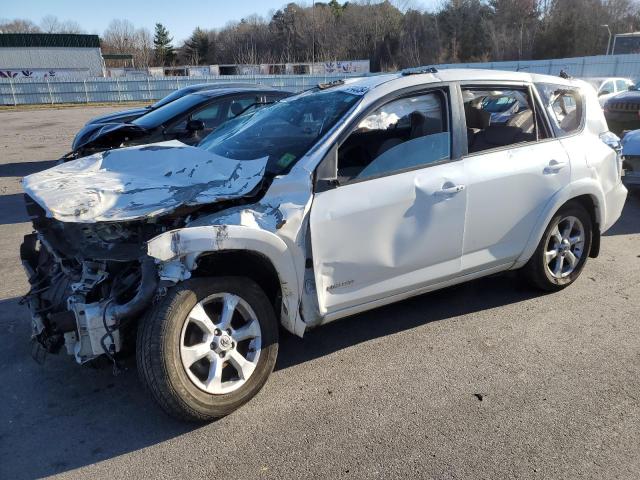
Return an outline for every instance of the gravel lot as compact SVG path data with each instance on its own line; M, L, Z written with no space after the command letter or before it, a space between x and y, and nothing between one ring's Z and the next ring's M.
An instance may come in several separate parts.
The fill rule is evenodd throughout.
M114 107L0 111L0 475L4 479L32 478L56 474L70 478L342 478L640 478L640 197L629 197L623 217L603 239L601 256L590 260L578 283L560 293L542 296L519 282L514 274L495 276L423 296L341 321L309 333L303 340L284 334L278 365L266 387L253 401L231 416L206 426L183 425L164 416L138 384L135 366L116 378L109 369L79 368L68 356L49 356L42 367L30 358L28 314L18 302L28 286L17 256L22 235L31 231L21 202L20 177L47 167L68 149L74 132L90 117L117 108Z

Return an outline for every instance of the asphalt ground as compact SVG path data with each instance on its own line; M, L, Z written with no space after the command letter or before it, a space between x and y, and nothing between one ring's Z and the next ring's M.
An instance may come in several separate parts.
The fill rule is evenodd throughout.
M263 391L246 406L226 418L204 426L176 423L159 410L139 384L134 364L115 378L109 368L98 370L78 366L67 355L49 356L41 367L30 356L28 312L18 303L28 286L17 255L22 236L30 231L22 203L20 177L47 167L68 150L74 132L89 118L116 107L0 111L0 479L18 479L58 475L65 478L409 478L640 479L640 197L629 197L621 219L603 238L600 258L590 259L579 281L560 293L542 295L526 286L513 273L494 276L422 296L327 325L299 339L283 333L277 367Z

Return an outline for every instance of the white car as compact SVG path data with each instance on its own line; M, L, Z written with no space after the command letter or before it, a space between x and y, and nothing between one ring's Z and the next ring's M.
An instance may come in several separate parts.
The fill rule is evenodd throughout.
M584 80L593 86L597 93L600 106L603 107L607 100L623 92L625 92L635 85L631 79L618 77L593 77L591 78L584 78Z
M519 270L535 287L554 292L577 280L589 256L598 256L601 235L620 217L627 192L622 184L618 138L609 133L595 93L581 81L532 74L493 71L424 69L326 84L224 125L195 148L176 141L113 150L63 164L23 179L35 233L26 236L21 253L33 290L25 297L32 313L33 336L40 348L53 352L64 349L82 364L107 356L117 369L121 349L135 342L140 376L158 403L170 414L186 420L208 420L229 414L253 397L266 381L276 362L279 326L301 337L310 328L419 294L506 270ZM519 108L499 123L492 123L485 98L519 98Z

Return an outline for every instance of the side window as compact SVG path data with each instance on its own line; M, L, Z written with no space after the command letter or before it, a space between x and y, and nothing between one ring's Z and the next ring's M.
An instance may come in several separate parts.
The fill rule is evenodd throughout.
M625 91L628 90L627 81L623 80L617 80L616 83L616 91L619 92Z
M220 102L214 102L216 103L210 104L188 116L183 116L176 122L167 128L166 133L173 134L182 134L186 133L187 123L190 120L202 120L205 125L205 132L211 132L220 122L218 118Z
M219 116L220 102L215 102L192 114L190 120L202 120L205 125L205 129L212 129L218 126L220 122Z
M497 87L471 87L462 89L467 130L468 150L472 153L527 142L533 142L544 137L543 129L539 129L540 121L539 116L536 111L528 89L524 88L505 88Z
M232 100L229 106L227 114L227 118L233 118L243 113L258 101L258 98L254 97L247 97L249 98L237 99Z
M614 93L614 86L612 81L606 81L600 88L598 94L601 95L607 94Z
M450 135L448 126L447 99L445 92L435 91L394 100L376 109L363 118L338 150L338 179L341 184L354 179L358 180L386 175L450 158Z
M580 130L583 123L584 113L584 104L582 96L577 88L558 85L546 84L537 84L536 86L544 103L552 124L554 131L558 137L570 135Z

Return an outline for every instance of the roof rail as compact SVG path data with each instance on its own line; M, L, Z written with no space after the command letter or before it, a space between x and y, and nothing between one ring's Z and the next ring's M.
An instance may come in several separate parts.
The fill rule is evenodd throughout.
M422 67L408 68L401 71L401 74L404 76L422 74L433 74L438 72L437 68L436 68L432 66L428 66L426 67Z

